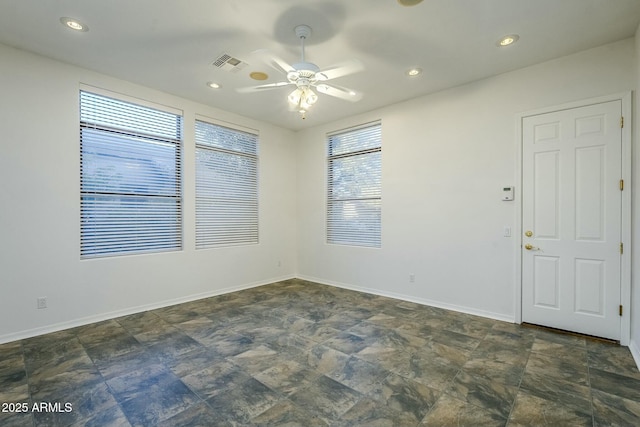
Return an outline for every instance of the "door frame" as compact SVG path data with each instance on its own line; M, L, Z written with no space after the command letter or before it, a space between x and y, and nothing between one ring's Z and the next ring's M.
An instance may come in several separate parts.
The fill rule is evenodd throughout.
M624 182L624 189L622 193L622 234L621 238L624 249L621 259L621 303L623 307L623 314L621 320L620 345L628 346L630 341L631 327L631 237L632 153L632 92L629 91L552 106L523 112L516 115L516 163L515 188L520 190L516 192L516 212L514 248L516 261L514 282L515 286L514 298L515 316L515 323L522 324L522 310L523 278L522 274L523 252L523 199L522 195L523 169L523 121L526 117L566 110L601 103L620 100L624 119L624 125L622 129L622 178Z

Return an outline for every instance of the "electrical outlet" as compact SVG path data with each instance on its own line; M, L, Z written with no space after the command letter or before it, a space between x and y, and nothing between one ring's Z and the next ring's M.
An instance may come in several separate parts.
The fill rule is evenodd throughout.
M46 309L47 307L47 301L46 297L40 297L38 298L37 299L37 309Z
M410 283L414 283L415 281L415 276L412 272L410 275L409 273L409 281Z

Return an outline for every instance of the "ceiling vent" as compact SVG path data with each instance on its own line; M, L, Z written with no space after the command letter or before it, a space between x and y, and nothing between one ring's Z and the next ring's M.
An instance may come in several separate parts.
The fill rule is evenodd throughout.
M232 56L225 53L221 55L213 62L213 66L214 66L223 70L231 72L237 72L245 68L248 64Z

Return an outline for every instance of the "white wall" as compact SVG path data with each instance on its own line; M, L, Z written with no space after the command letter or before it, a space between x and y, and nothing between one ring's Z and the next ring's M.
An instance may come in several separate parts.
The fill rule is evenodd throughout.
M517 161L516 114L525 111L640 88L640 44L630 39L392 106L315 128L295 133L109 77L0 45L0 286L0 343L104 318L295 276L509 320L515 316L515 267L519 250L517 237L502 237L504 226L516 227L520 188L514 202L500 202L500 188L516 183ZM79 187L78 90L81 82L183 110L185 119L184 196L184 250L173 253L79 260ZM256 129L260 131L260 245L198 251L194 249L194 223L193 118L198 114ZM381 118L383 125L383 249L366 249L325 244L325 132ZM640 345L640 311L632 311L632 348ZM640 282L634 274L633 307L640 307ZM49 309L36 310L36 297L47 296ZM640 255L634 251L634 266L640 266ZM640 191L639 177L635 174L634 191ZM634 151L634 166L640 163L640 153ZM639 241L640 232L634 228L634 246ZM408 274L415 274L416 282L410 285Z
M634 110L635 114L634 131L634 141L632 153L634 162L634 166L632 169L633 179L632 232L632 290L631 295L632 299L631 306L631 341L629 347L640 370L640 246L640 206L639 202L640 194L640 174L637 169L640 164L640 149L638 149L638 144L640 140L640 102L637 92L634 95ZM635 44L635 66L634 68L636 84L636 88L640 88L640 25L636 31Z
M315 128L299 132L298 161L298 218L299 276L304 278L513 321L516 313L516 266L519 253L519 237L503 237L504 226L516 229L520 189L516 187L516 201L501 202L501 187L514 185L518 173L516 119L517 113L578 100L632 90L637 83L633 73L635 57L634 39L623 41L469 84ZM383 136L382 249L369 249L325 244L326 132L381 118ZM415 274L415 283L409 283L409 274ZM421 78L429 79L428 68Z
M295 178L295 133L285 130L52 60L0 45L0 213L0 343L117 315L296 276L296 249ZM184 168L184 250L177 252L86 260L80 260L79 234L79 146L78 91L81 83L95 86L183 110L185 119ZM194 154L193 125L195 113L258 130L260 137L260 244L223 249L195 250ZM36 297L47 296L49 308L36 310Z

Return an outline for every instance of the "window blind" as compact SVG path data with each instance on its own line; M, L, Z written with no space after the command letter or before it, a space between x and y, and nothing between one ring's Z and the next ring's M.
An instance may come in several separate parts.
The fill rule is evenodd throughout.
M258 135L237 130L203 121L196 120L196 249L245 244L258 244Z
M381 122L373 123L328 135L328 181L327 220L327 242L333 244L377 247L381 247L381 163L382 157Z
M86 258L174 250L182 248L181 154L182 128L182 116L81 90L80 95L81 194L81 257Z

